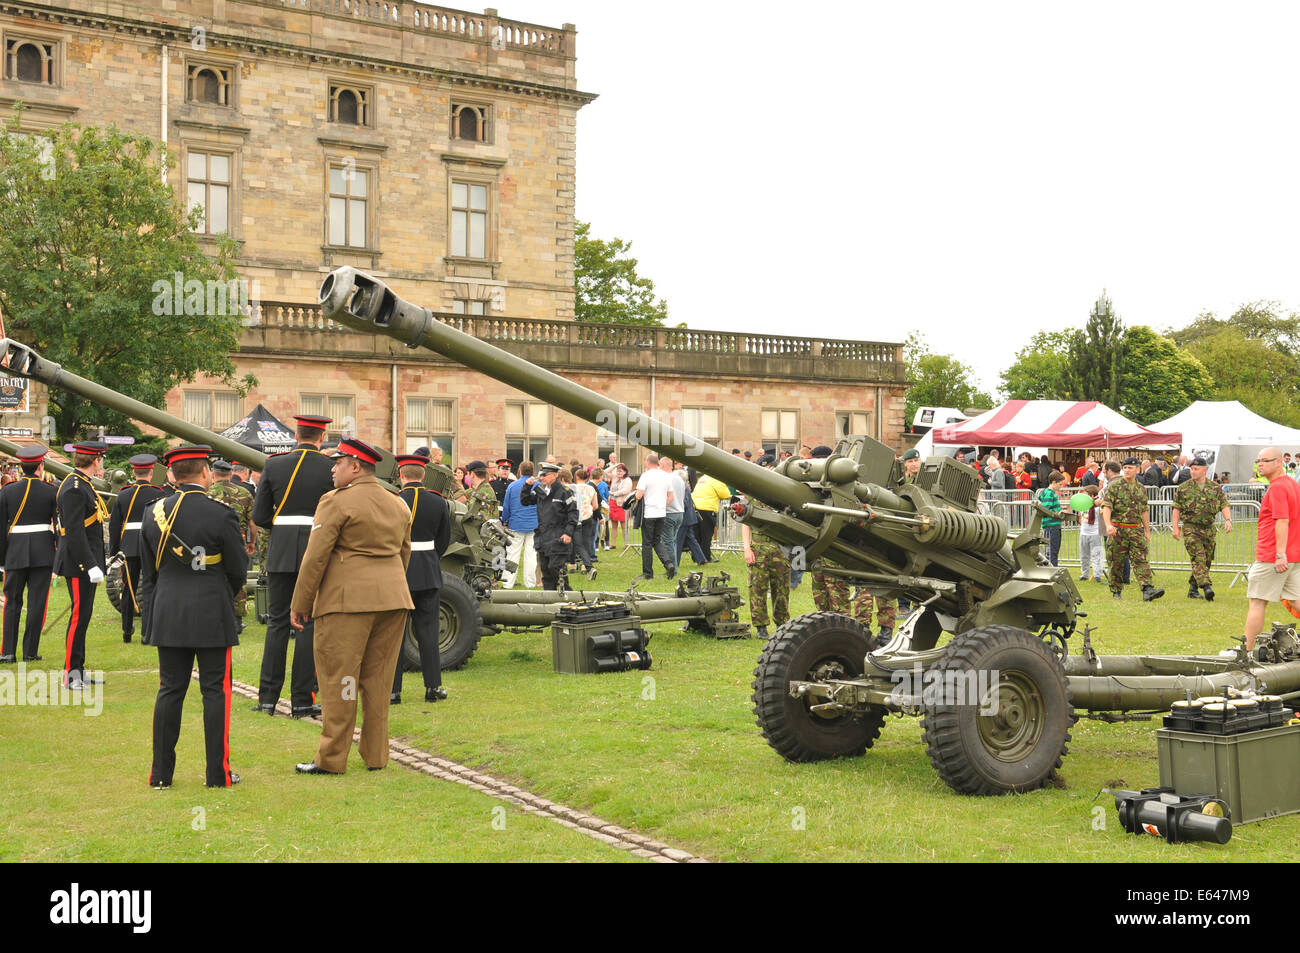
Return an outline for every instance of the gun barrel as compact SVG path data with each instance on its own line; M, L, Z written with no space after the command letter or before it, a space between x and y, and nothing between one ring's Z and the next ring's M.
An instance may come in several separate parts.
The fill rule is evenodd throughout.
M47 472L59 478L64 478L73 472L73 467L47 457L43 462L44 467ZM0 438L0 451L16 458L22 446L6 439ZM92 484L99 494L110 497L116 496L107 482L100 480L91 480Z
M401 299L382 282L351 267L338 267L325 278L319 293L323 316L361 332L386 334L413 348L420 345L516 388L587 421L620 434L624 439L684 462L724 482L770 504L796 507L819 499L811 487L747 462L648 416L443 323L435 313Z

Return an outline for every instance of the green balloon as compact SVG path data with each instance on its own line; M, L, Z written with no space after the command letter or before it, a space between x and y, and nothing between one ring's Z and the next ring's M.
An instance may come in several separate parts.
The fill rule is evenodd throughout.
M1087 512L1093 505L1093 497L1086 493L1081 492L1073 495L1070 499L1070 505L1072 510L1079 513Z

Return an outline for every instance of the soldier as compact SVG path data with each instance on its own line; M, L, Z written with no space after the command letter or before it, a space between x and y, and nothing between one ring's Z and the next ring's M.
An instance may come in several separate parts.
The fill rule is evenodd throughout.
M521 490L520 499L523 506L537 505L538 527L533 536L544 590L555 591L567 587L566 567L572 557L572 549L579 522L579 510L576 495L559 479L560 467L551 461L539 465L540 477L528 477Z
M254 494L256 489L255 483L251 480L251 472L249 466L240 462L232 460L230 462L232 475L231 482L235 483L249 490L250 494Z
M290 607L299 567L307 547L318 501L333 488L330 459L320 452L325 427L332 418L310 415L296 415L298 445L294 450L268 459L254 499L253 522L270 533L263 570L268 578L268 623L260 676L259 701L253 710L273 714L283 685L290 632ZM291 710L294 717L315 716L322 711L315 701L315 666L313 656L313 625L308 619L296 639L291 682Z
M853 601L853 616L870 630L871 626L873 604L876 610L878 640L882 645L890 640L896 625L897 603L893 600L880 596L873 596L865 587L857 587Z
M921 464L921 459L919 451L914 448L910 448L902 454L902 460L904 472L899 485L907 485L915 483Z
M770 621L778 628L789 620L790 562L780 545L760 532L751 530L747 523L741 523L741 531L745 561L748 567L749 597L751 620L760 638L768 638L767 627ZM770 468L775 460L774 455L764 455L758 461L759 465ZM765 505L751 498L750 505L756 509L769 509ZM769 620L767 599L770 592L773 611Z
M4 567L3 645L0 649L0 662L16 663L17 639L25 589L27 594L27 616L23 642L24 661L40 661L39 643L45 618L55 553L56 488L43 481L43 459L49 450L39 445L29 445L19 449L18 458L23 476L0 491L0 560Z
M471 517L480 512L484 519L495 519L499 517L501 505L493 488L487 479L487 469L484 461L474 460L466 468L471 480L471 487L456 494L456 499L467 503Z
M255 550L256 527L251 521L254 500L254 496L245 486L233 481L233 465L223 460L217 460L212 465L214 481L208 495L234 510L240 525L241 533L245 541L246 554L251 556ZM247 601L245 589L241 584L234 596L237 632L242 633Z
M419 647L426 703L447 699L447 691L442 687L439 653L439 607L442 578L440 560L449 543L451 520L447 502L438 494L422 487L427 458L411 454L396 456L402 487L399 495L411 511L411 558L406 570L406 580L414 607L411 616L413 630ZM399 655L390 704L400 704L403 667Z
M111 509L109 520L109 554L121 553L125 558L123 577L127 594L121 601L120 609L123 641L129 643L134 633L134 620L138 614L141 619L142 642L147 644L147 615L142 611L143 603L139 595L141 563L139 548L139 537L142 515L151 504L166 495L162 489L150 482L157 457L151 454L138 454L129 459L135 481L118 492Z
M405 571L411 556L410 529L413 512L378 482L374 471L381 458L379 451L355 438L340 440L331 473L335 490L320 501L292 600L291 624L302 631L310 615L318 618L318 663L323 707L321 739L313 761L295 765L300 774L341 774L345 772L356 720L358 689L364 710L359 751L368 768L375 771L386 766L389 755L388 721L391 689L408 612L414 606L406 585Z
M86 677L84 670L86 632L93 610L96 587L103 582L106 562L103 524L108 518L107 510L90 481L103 475L103 455L107 446L98 440L73 444L74 472L63 479L58 489L57 501L60 537L53 570L66 579L71 601L71 609L66 638L64 680L68 688L78 688L98 681Z
M1230 507L1225 493L1220 485L1206 479L1208 462L1199 456L1190 463L1190 478L1179 484L1174 495L1172 510L1172 534L1175 540L1185 535L1184 544L1191 561L1188 598L1200 598L1199 587L1204 590L1204 598L1212 602L1215 596L1209 572L1215 553L1216 543L1215 514L1222 513L1225 532L1231 533Z
M489 482L497 498L498 506L498 514L504 504L505 492L514 479L512 471L513 463L507 457L496 461L497 477Z
M829 575L826 570L830 562L823 557L819 556L813 559L809 569L812 573L813 597L818 611L830 611L848 614L850 610L850 586L844 578ZM831 447L820 445L810 451L810 459L826 459L832 454Z
M172 785L183 705L194 667L197 663L203 705L207 787L229 787L242 779L230 769L229 738L232 646L238 644L232 605L232 591L244 584L247 568L246 550L235 513L206 496L214 480L208 461L211 447L200 445L175 447L163 456L178 480L177 493L154 502L145 512L140 532L141 582L149 625L143 627L142 641L158 649L160 682L153 718L153 759L148 784L162 790Z
M1142 589L1144 601L1151 601L1164 596L1164 590L1155 588L1153 575L1147 560L1148 542L1150 536L1149 503L1145 487L1137 481L1139 462L1134 456L1123 460L1122 479L1109 483L1099 504L1106 519L1108 577L1113 598L1118 599L1122 597L1124 560L1127 556Z

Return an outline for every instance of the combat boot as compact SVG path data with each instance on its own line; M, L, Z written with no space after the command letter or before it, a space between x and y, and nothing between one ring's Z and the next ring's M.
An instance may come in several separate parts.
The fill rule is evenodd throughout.
M1194 581L1189 584L1188 599L1200 599L1201 595L1197 585Z
M888 627L881 627L876 635L877 645L882 647L891 641L893 634L892 628Z
M763 625L756 626L756 634L758 638L765 639L769 637L767 626Z
M1149 602L1161 598L1165 593L1163 589L1148 585L1143 587L1142 592L1144 601Z
M1215 597L1215 593L1211 583L1207 583L1202 587L1205 600L1209 601L1213 601Z

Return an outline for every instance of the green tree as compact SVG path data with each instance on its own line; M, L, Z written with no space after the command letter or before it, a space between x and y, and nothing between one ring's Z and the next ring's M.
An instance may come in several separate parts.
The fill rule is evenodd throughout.
M667 317L667 306L664 300L655 296L653 281L637 274L638 259L627 257L632 244L619 238L607 241L590 237L590 223L577 222L575 230L575 319L581 322L634 324L662 326Z
M905 366L909 385L906 393L905 422L910 427L919 406L951 407L964 410L969 407L991 407L994 402L992 397L972 383L975 376L973 369L950 355L932 353L923 335L913 331L907 338L904 346Z
M1095 303L1086 324L1081 333L1072 339L1068 353L1069 397L1076 400L1096 400L1116 409L1120 402L1120 380L1124 357L1123 346L1124 326L1104 291Z
M1124 361L1120 373L1120 388L1121 402L1116 408L1141 425L1147 425L1169 417L1183 410L1196 400L1205 399L1213 392L1213 378L1199 359L1177 346L1171 339L1159 335L1147 326L1137 326L1125 330L1123 342Z
M1001 391L1005 399L1069 399L1072 394L1069 354L1081 332L1076 329L1065 331L1040 331L1033 336L1028 344L1018 352L1012 365L1001 372Z
M21 134L21 106L0 134L0 211L0 302L10 335L73 372L102 383L143 402L160 408L170 388L204 373L244 390L254 379L237 380L229 352L237 347L241 317L230 305L207 313L207 293L188 294L177 310L172 295L160 296L154 285L179 281L184 289L227 288L234 277L234 242L221 241L209 257L193 232L200 220L196 211L187 212L159 172L171 163L163 146L148 137L69 123L35 137ZM49 401L58 439L76 439L86 427L100 425L140 435L122 415L52 387Z

